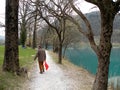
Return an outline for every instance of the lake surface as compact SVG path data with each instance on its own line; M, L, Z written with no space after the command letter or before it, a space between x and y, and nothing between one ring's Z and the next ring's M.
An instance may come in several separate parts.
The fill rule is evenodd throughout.
M93 50L90 48L85 48L79 49L73 48L69 48L66 52L66 56L70 61L76 65L81 66L86 69L93 74L96 74L97 68L97 57ZM110 62L109 77L118 76L120 76L120 48L113 48L111 53Z

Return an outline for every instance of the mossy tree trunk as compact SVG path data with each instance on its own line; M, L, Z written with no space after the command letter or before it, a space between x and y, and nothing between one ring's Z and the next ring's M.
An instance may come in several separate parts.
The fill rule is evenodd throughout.
M5 25L6 23L5 32L5 52L4 56L3 69L5 71L16 72L19 68L19 56L18 41L18 12L19 0L6 0L6 11L5 16L6 14L5 19Z

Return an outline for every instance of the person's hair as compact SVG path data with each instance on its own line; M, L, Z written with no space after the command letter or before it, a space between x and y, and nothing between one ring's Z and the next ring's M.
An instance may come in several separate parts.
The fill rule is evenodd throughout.
M42 48L39 44L38 48Z

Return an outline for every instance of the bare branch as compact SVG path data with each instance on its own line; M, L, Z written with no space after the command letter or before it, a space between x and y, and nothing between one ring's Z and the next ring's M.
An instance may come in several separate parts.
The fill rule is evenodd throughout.
M79 31L85 35L88 39L90 42L91 47L93 48L96 53L97 51L97 46L95 42L93 32L91 26L89 22L82 12L76 8L73 4L73 0L70 0L70 4L73 9L82 19L85 23L88 29L88 32L83 32L83 31L80 27L77 21L76 23L74 19L73 21L78 27Z
M66 18L70 21L74 23L78 28L79 32L80 32L84 35L85 35L86 37L87 33L83 31L78 22L71 16L66 14Z
M5 27L5 26L1 21L0 24L0 28Z

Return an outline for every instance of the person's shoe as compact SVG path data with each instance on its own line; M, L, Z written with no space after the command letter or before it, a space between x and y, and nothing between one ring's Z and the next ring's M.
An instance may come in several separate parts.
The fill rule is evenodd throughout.
M43 72L40 72L41 75Z

